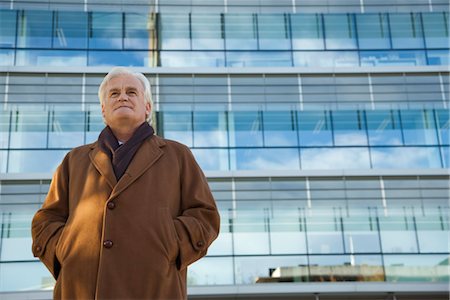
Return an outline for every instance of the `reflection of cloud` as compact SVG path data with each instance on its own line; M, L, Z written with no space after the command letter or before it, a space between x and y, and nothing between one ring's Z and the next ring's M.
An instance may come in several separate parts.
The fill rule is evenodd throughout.
M38 55L36 64L38 65L53 66L85 66L87 65L87 61L85 56L77 56L73 57L65 56L39 56Z
M236 160L236 166L232 166L233 169L244 170L299 170L299 158L298 153L296 149L266 149L262 150L258 149L250 149L248 150L237 150L234 152L236 155L235 162Z
M224 55L223 51L217 52L201 52L197 51L193 52L178 52L161 51L161 65L165 67L193 67L191 66L217 67L224 66Z
M218 147L222 147L227 146L227 139L226 132L218 130L214 131L198 131L194 133L194 142L195 146L200 147L209 146Z
M228 170L228 163L227 150L217 149L193 149L192 151L198 163L203 170Z
M335 143L338 145L367 145L367 138L365 132L358 133L354 132L350 133L344 133L337 131L335 133Z
M423 148L413 147L409 148L403 147L397 148L383 148L381 149L373 148L371 152L373 164L373 168L431 168L429 167L440 168L440 159L438 151L434 148Z
M304 149L301 153L302 169L369 169L370 167L368 150L365 148L338 148L330 149L332 148L323 149L316 148L312 149Z

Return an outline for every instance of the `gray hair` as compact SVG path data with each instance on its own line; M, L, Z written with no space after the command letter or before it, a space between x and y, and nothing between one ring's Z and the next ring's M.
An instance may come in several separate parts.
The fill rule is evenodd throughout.
M106 87L109 81L114 78L123 75L130 75L134 77L140 81L144 87L144 100L150 105L151 111L147 117L146 115L146 121L151 124L152 122L153 103L152 101L151 86L147 78L141 73L132 71L127 68L123 67L113 67L110 71L104 78L100 85L98 92L98 96L101 104L103 104L106 97Z

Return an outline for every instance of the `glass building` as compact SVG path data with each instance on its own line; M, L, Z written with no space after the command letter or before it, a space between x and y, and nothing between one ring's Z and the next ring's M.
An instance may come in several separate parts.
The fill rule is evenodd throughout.
M450 77L449 0L144 0L127 1L117 0L11 0L0 3L0 299L50 299L54 281L48 271L31 253L31 218L44 201L53 172L66 153L75 146L95 141L104 126L97 94L99 84L112 65L128 66L147 75L153 88L155 125L159 135L188 145L206 174L221 214L221 233L206 257L189 267L188 278L190 299L205 299L448 299L450 274L449 218L450 182L449 104Z

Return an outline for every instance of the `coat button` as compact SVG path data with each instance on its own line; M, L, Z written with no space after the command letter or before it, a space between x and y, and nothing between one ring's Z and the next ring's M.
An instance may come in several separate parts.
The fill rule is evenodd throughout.
M40 246L36 246L35 249L36 252L40 252L42 249Z
M107 208L112 210L113 209L117 206L116 205L113 201L109 201L107 204Z
M196 245L198 245L196 246L200 248L204 246L204 242L202 241L198 241Z
M113 246L113 242L110 240L105 240L103 243L103 245L104 247L109 249L110 248Z

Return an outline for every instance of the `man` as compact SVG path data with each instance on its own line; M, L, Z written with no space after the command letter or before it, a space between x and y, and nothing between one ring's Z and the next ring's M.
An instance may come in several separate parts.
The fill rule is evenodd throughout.
M46 199L42 207L35 215L32 224L33 254L43 262L56 279L54 299L186 299L186 276L187 266L205 255L208 247L217 236L219 229L219 215L205 177L187 147L176 142L163 139L155 135L149 123L152 107L150 85L144 75L132 72L124 68L114 68L104 79L100 87L99 94L104 121L107 126L100 134L97 142L76 148L68 153L55 173Z

